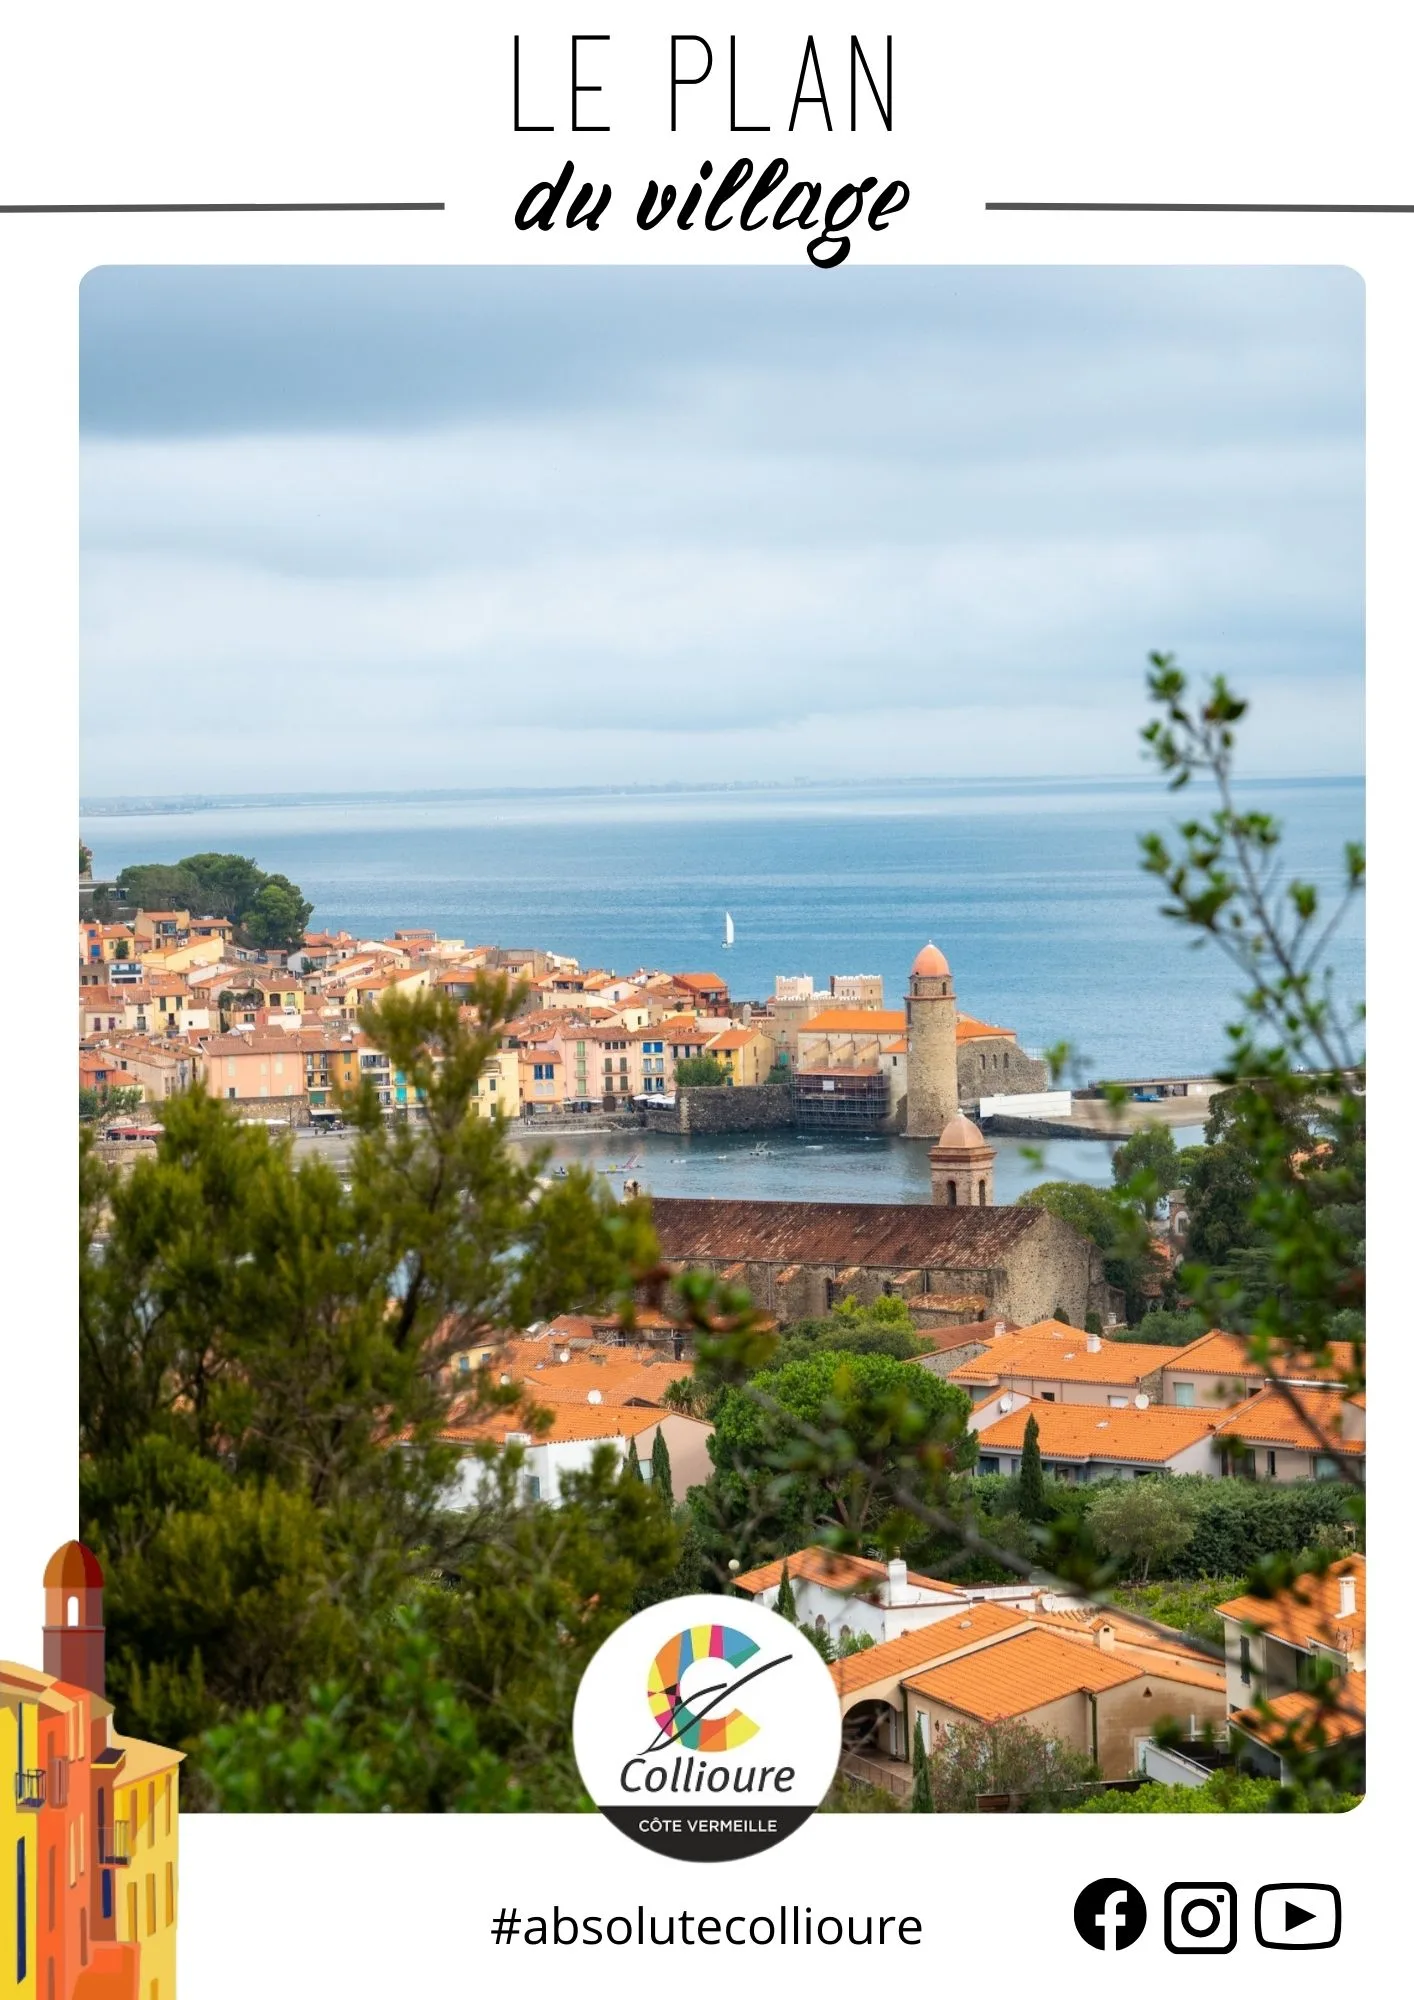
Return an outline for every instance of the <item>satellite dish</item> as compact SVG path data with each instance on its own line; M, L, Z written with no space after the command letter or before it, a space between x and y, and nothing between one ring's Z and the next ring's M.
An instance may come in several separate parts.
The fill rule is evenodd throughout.
M1141 1392L1136 1395L1134 1400L1136 1409L1142 1409L1149 1407L1150 1399L1146 1393Z
M506 1373L502 1373L499 1379L501 1386L509 1386L512 1380L511 1374Z
M569 1350L563 1350L558 1354L557 1358L560 1363L568 1363L571 1358Z
M603 1399L601 1390L595 1389L591 1389L588 1393L587 1398L587 1402L592 1405L596 1405L601 1404Z
M1004 1394L999 1401L999 1410L1004 1414L1009 1413L1013 1406L1013 1400L1010 1394Z

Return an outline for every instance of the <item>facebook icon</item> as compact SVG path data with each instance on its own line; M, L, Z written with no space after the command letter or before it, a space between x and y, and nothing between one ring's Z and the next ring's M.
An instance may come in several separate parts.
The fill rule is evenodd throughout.
M1119 1878L1102 1878L1087 1885L1077 1896L1074 1907L1074 1922L1079 1935L1093 1948L1104 1951L1124 1950L1142 1935L1148 1914L1143 1897L1133 1885Z

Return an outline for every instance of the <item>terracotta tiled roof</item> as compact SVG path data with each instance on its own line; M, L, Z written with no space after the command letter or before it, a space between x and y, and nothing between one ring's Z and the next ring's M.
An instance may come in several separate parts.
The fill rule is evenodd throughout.
M715 1260L918 1269L957 1268L973 1272L1000 1264L1036 1230L1049 1230L1054 1220L1038 1207L948 1207L926 1203L798 1202L654 1197L652 1207L662 1255L669 1261Z
M959 1042L981 1037L1003 1038L1014 1042L1016 1038L1014 1030L986 1023L959 1012L957 1018L956 1037Z
M588 1442L636 1437L678 1414L655 1408L563 1405L553 1410L550 1428L534 1432L534 1443ZM510 1434L528 1432L528 1423L523 1410L499 1411L467 1425L450 1425L438 1435L447 1442L494 1441L502 1444ZM678 1421L697 1422L683 1416Z
M713 1048L729 1049L742 1048L750 1044L756 1037L755 1031L741 1028L724 1031L713 1038L709 1046Z
M724 992L728 991L727 982L718 975L710 972L672 974L673 983L690 991L711 992Z
M1080 1691L1099 1692L1143 1677L1145 1670L1133 1661L1092 1648L1083 1648L1052 1633L1033 1629L973 1654L947 1662L908 1679L908 1689L986 1723L1024 1714L1042 1705Z
M885 1036L898 1036L906 1030L906 1017L903 1011L853 1008L830 1008L811 1016L800 1025L799 1036L822 1034L843 1034Z
M874 1595L887 1580L888 1566L883 1562L853 1555L841 1554L815 1544L741 1575L734 1580L734 1588L753 1596L780 1583L782 1566L788 1564L793 1582L810 1581L843 1595ZM910 1585L946 1598L966 1597L955 1586L909 1570L906 1577Z
M1162 1369L1173 1350L1139 1343L1102 1342L1098 1352L1090 1352L1084 1331L1065 1327L1063 1339L1054 1333L1026 1327L1019 1332L989 1340L985 1351L958 1366L948 1379L963 1386L984 1386L1004 1378L1023 1377L1062 1381L1132 1385Z
M1347 1400L1339 1390L1295 1387L1283 1389L1270 1388L1242 1403L1217 1425L1222 1435L1268 1446L1279 1446L1306 1451L1359 1456L1365 1452L1365 1440L1341 1434Z
M1319 1367L1297 1355L1274 1356L1266 1367L1249 1358L1245 1339L1220 1330L1213 1330L1182 1348L1169 1350L1168 1367L1177 1372L1207 1373L1224 1377L1258 1381L1276 1374L1295 1381L1342 1380L1354 1366L1355 1351L1351 1343L1342 1341L1330 1343L1331 1363Z
M891 1678L901 1680L920 1669L939 1663L951 1655L987 1641L996 1641L999 1634L1025 1630L1027 1621L1020 1613L986 1601L961 1612L842 1658L829 1668L841 1695L846 1697L858 1688Z
M1353 1554L1334 1561L1323 1574L1304 1575L1292 1586L1268 1599L1245 1593L1216 1607L1219 1614L1242 1625L1252 1625L1302 1649L1322 1647L1348 1654L1364 1649L1366 1628L1365 1557ZM1355 1612L1348 1620L1340 1617L1340 1579L1343 1575L1355 1578Z
M1216 1418L1210 1413L1165 1406L1114 1408L1033 1401L1012 1411L977 1434L981 1451L1020 1450L1029 1418L1036 1417L1042 1457L1083 1462L1094 1460L1161 1464L1213 1432Z
M1342 1677L1324 1707L1311 1692L1295 1691L1271 1699L1266 1716L1253 1707L1232 1715L1232 1724L1251 1737L1272 1746L1311 1751L1366 1733L1366 1674L1352 1671Z

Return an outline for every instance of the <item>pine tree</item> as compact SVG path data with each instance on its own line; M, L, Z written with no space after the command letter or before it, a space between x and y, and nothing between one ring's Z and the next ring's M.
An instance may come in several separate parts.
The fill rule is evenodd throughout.
M777 1599L774 1608L778 1614L792 1624L798 1623L797 1614L789 1570L788 1562L783 1562Z
M671 1507L673 1503L672 1468L667 1443L660 1425L655 1433L651 1457L651 1469L652 1482L658 1489L667 1505Z
M923 1733L923 1719L921 1714L916 1717L912 1751L913 1787L910 1809L914 1812L932 1813L935 1809L931 1774Z
M1024 1435L1018 1481L1018 1512L1024 1520L1038 1522L1047 1518L1049 1512L1045 1495L1039 1440L1039 1425L1033 1412L1028 1418Z

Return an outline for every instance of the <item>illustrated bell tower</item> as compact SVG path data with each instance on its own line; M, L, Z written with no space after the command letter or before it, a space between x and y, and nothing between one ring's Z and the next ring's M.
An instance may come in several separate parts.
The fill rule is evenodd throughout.
M43 1664L45 1673L102 1697L105 1693L105 1636L103 1606L104 1574L96 1557L84 1544L74 1540L60 1547L51 1558L44 1573L45 1619L43 1630Z

